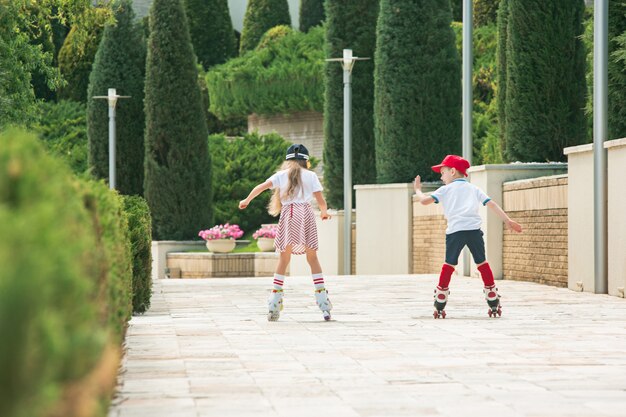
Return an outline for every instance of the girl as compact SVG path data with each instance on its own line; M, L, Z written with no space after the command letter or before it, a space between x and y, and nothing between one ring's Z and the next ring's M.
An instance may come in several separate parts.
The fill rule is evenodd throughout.
M331 218L327 212L327 205L322 193L323 189L316 174L310 170L309 153L305 146L301 144L293 145L288 148L285 160L279 171L272 175L269 179L253 188L248 197L239 203L239 209L245 209L256 196L268 189L274 190L268 209L269 213L274 216L280 215L277 237L275 241L276 250L279 254L279 260L274 277L274 287L268 301L269 312L268 321L277 321L283 306L282 301L284 276L292 254L306 254L306 258L311 270L315 291L316 301L326 321L330 320L332 306L326 291L321 267L317 257L318 241L317 232L314 215L310 203L311 197L315 197L321 212L321 219L325 220Z

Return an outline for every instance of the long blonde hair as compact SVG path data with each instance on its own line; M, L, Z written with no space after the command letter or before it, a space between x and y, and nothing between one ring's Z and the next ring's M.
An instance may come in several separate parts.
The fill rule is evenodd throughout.
M288 170L288 175L289 185L285 193L282 195L285 199L292 198L298 193L302 192L301 183L301 170L308 167L306 160L292 159L290 160L284 161L279 170ZM268 210L269 214L275 217L279 215L282 208L280 189L281 188L277 187L274 190L268 205Z

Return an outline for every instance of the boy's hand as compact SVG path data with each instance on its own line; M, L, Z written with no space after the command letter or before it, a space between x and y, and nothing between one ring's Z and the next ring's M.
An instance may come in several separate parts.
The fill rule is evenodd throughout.
M505 222L506 227L511 230L516 231L514 232L521 233L522 231L522 226L518 223L514 221L509 219L509 220Z
M421 179L420 175L418 175L415 177L414 184L414 190L417 191L421 191Z
M239 209L245 209L249 204L249 203L246 199L239 201Z

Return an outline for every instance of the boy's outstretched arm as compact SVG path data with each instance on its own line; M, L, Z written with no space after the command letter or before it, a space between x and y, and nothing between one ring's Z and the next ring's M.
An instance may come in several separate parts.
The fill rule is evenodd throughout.
M522 226L518 223L510 219L508 215L503 211L499 205L492 200L491 200L485 205L488 207L498 215L503 221L508 229L512 230L519 233L522 232Z
M239 209L245 209L249 204L252 200L264 191L272 187L272 183L269 179L263 183L256 185L247 197L239 202Z
M422 193L421 188L422 187L421 183L421 179L420 175L417 175L414 182L414 188L415 194L422 205L426 205L431 204L435 202L435 199Z

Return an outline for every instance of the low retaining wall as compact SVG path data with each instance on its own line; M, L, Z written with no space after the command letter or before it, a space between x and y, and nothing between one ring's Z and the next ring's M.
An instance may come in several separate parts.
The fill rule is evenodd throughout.
M505 229L503 237L503 279L529 281L561 287L567 287L568 273L568 178L566 174L554 176L508 182L503 184L503 208L512 219L522 224L524 231L520 234Z
M205 253L171 252L167 254L167 267L169 278L215 278L238 277L269 277L273 276L278 260L278 254L271 252L239 253L232 253L220 254L207 252Z
M447 222L443 214L443 209L441 205L437 204L432 204L425 206L420 203L414 195L413 200L413 273L418 274L434 274L440 272L442 264L445 259L445 241Z

